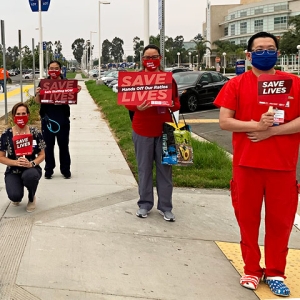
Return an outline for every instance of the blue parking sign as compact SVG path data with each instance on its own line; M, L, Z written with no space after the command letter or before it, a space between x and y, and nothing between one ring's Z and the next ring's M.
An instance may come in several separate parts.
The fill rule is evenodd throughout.
M42 0L42 7L41 5L42 9L40 10L44 11L48 11L48 9L50 5L50 0Z
M39 10L39 0L29 0L30 7L33 13L34 12L38 12Z
M41 11L48 11L50 4L50 0L33 0L29 0L29 3L32 11L34 12L38 12L39 10L40 1L41 1Z
M244 73L245 71L245 60L239 59L241 60L237 60L236 63L236 75L239 75Z

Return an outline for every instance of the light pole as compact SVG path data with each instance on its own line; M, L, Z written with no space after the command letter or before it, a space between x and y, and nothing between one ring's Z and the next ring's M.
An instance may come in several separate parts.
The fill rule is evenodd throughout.
M90 31L90 60L89 64L90 66L89 70L90 69L89 71L91 71L93 67L92 54L93 49L92 38L92 34L94 33L98 33L94 31Z
M177 52L178 60L178 68L180 63L179 61L180 57L180 52Z
M226 70L225 72L226 68L226 54L224 51L222 55L224 56L224 60L223 73L225 76Z
M199 70L199 58L198 54L196 55L197 59L197 70Z
M249 71L248 70L248 65L247 52L248 54L247 48L245 51L244 49L245 57L245 72Z
M167 66L167 58L165 53L165 69ZM169 49L164 49L166 50L164 51L169 53Z
M189 68L191 68L191 52L188 52L189 58Z
M142 69L142 55L143 51L141 50L139 51L140 55L140 69Z
M110 2L106 1L99 1L98 19L98 46L99 52L98 69L98 80L100 79L101 73L101 53L102 55L101 46L101 37L100 20L100 10L101 4L110 4Z
M300 69L299 71L300 66L299 61L300 63L300 45L297 45L298 55L298 75L299 77L299 73Z

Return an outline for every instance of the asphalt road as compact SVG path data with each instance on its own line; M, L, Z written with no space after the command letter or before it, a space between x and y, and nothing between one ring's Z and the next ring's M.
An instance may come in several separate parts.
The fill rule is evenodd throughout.
M219 114L219 109L215 108L212 106L208 106L201 110L193 113L184 113L183 115L187 122L192 128L192 132L205 139L211 142L214 142L224 149L228 152L232 154L231 132L221 130L219 126L218 120ZM297 179L300 183L300 155L298 156L297 173ZM180 120L182 117L180 115Z

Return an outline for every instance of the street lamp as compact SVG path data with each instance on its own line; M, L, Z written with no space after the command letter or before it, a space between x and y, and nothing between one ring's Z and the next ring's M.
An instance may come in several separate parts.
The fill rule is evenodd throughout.
M189 68L191 68L191 52L188 52L189 58Z
M224 60L223 73L225 75L226 70L225 72L226 66L226 54L224 51L222 55L224 56Z
M196 55L197 59L197 70L199 70L199 58L198 54Z
M177 52L178 60L178 68L179 66L179 62L180 56L180 52Z
M299 73L300 63L299 65L300 57L300 45L297 45L298 55L298 75L299 77Z
M248 54L247 48L245 51L244 49L245 57L245 72L249 71L248 70L248 65L247 52Z
M167 66L167 57L165 53L165 69ZM169 49L164 49L166 50L164 51L169 53Z
M94 33L98 33L94 31L90 31L90 64L89 62L90 68L89 68L90 70L88 71L91 71L93 66L92 57L93 46L92 41L92 34Z
M101 48L101 37L100 20L100 8L101 4L110 4L110 2L108 1L99 1L98 18L98 46L99 52L98 69L98 79L100 79L101 73L101 51L102 53Z

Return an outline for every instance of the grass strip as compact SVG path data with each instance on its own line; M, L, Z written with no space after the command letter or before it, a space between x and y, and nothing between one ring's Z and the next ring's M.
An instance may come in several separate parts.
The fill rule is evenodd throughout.
M229 182L232 175L232 164L225 151L216 144L198 141L193 138L194 163L192 166L182 167L173 166L173 184L177 187L202 188L229 188ZM89 92L103 114L115 136L118 144L128 164L136 179L137 179L137 168L133 144L131 136L132 132L128 111L125 107L117 105L117 94L104 85L97 85L93 79L85 82Z

